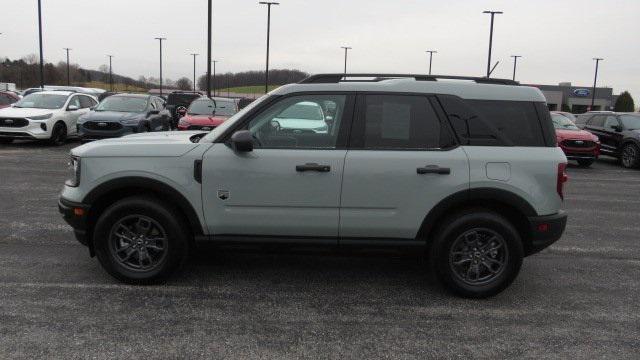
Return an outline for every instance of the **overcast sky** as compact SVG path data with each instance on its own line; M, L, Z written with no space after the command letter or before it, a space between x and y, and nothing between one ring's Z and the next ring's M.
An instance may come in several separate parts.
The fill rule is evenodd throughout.
M640 101L640 0L281 0L281 5L272 9L271 68L296 68L310 73L343 71L343 53L339 46L347 45L353 47L349 54L349 72L428 72L428 57L424 50L435 49L433 72L439 74L471 75L480 76L485 74L490 16L481 13L485 9L501 10L505 13L496 17L493 60L501 62L492 76L510 78L512 74L512 54L523 55L518 64L517 80L528 83L553 84L567 80L576 85L590 86L593 80L594 64L592 57L603 57L598 84L613 86L615 92L630 90ZM136 78L140 75L158 77L158 36L168 37L164 49L164 75L174 80L182 76L192 77L192 52L200 53L197 63L198 76L206 71L206 0L43 0L44 55L46 60L56 62L64 59L64 47L72 47L72 62L93 69L109 62L104 54L114 54L114 72ZM255 0L214 0L214 58L220 61L217 67L219 72L264 69L267 9ZM38 51L37 0L0 0L0 56L18 58Z

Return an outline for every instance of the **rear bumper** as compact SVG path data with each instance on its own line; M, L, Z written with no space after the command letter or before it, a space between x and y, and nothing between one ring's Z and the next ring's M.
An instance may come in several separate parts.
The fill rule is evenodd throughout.
M71 201L64 198L60 197L58 203L58 207L59 211L62 215L64 220L73 228L76 239L82 244L86 246L89 245L87 233L87 218L89 207L88 205Z
M526 255L532 255L546 248L560 239L565 229L568 216L564 211L561 211L556 214L543 216L529 217L531 240L528 249L526 249Z

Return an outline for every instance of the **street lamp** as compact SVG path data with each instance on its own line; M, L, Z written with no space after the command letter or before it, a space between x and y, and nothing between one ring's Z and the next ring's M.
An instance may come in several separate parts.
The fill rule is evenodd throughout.
M113 92L113 86L112 69L112 58L115 56L111 55L105 55L109 57L109 75L110 91Z
M195 93L196 89L196 56L200 55L199 54L193 53L189 55L192 55L193 57L193 90Z
M274 5L279 5L279 3L277 2L266 1L262 1L258 3L262 5L267 5L268 10L267 23L267 32L266 55L266 60L265 83L265 93L268 93L268 88L269 66L269 55L270 33L270 20L271 6Z
M517 62L518 58L523 57L519 55L511 55L511 56L514 60L513 75L513 79L515 82L516 74Z
M593 110L595 102L595 96L597 80L599 63L601 61L605 59L601 58L594 58L592 59L596 61L595 73L593 87L592 92L591 109L589 110Z
M70 86L70 74L69 51L72 49L70 48L64 48L62 49L66 50L66 58L67 76L67 86Z
M344 46L340 47L343 49L344 49L344 74L348 73L347 72L347 62L348 50L352 49L352 47Z
M39 66L40 76L40 88L44 90L44 61L43 57L42 26L41 1L42 0L38 0L38 12L39 34L39 48L40 62Z
M217 64L218 60L213 60L211 61L213 64L213 87L214 97L216 93L216 62Z
M159 40L159 65L160 69L159 73L160 77L160 96L164 95L163 94L163 90L162 83L163 85L162 66L162 41L167 39L162 37L161 37L157 37L154 39Z
M432 62L433 54L436 53L437 53L437 51L431 50L427 50L426 53L429 53L430 56L429 61L429 75L433 74L432 73Z
M206 87L207 95L210 99L211 95L211 85L209 80L211 79L211 71L212 49L212 0L208 0L208 34L207 57L207 62Z
M487 78L490 77L491 71L491 63L492 47L492 43L494 24L494 16L497 14L503 14L503 12L499 11L485 11L482 13L486 14L490 14L491 16L490 34L489 45L488 57L487 70Z

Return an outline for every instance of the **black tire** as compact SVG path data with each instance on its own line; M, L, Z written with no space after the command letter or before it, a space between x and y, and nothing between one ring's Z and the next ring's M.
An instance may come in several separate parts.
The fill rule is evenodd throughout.
M593 164L595 160L591 159L587 160L577 160L579 166L582 167L589 167Z
M481 208L471 208L453 215L437 231L429 253L432 269L438 279L447 289L460 296L471 298L485 298L498 294L512 283L518 274L521 266L524 254L521 238L513 225L503 217L489 210ZM473 236L474 230L476 234L476 242L469 241ZM487 274L487 279L482 280L480 274ZM503 263L498 267L495 263ZM470 275L475 274L475 280ZM464 268L468 264L468 271Z
M164 280L178 269L187 260L189 249L189 242L190 233L180 214L170 206L152 197L146 196L136 196L123 199L108 207L100 216L95 226L93 240L96 254L102 266L111 276L125 283L140 285L158 283ZM149 231L144 225L145 221L153 229ZM143 239L134 234L146 234ZM157 240L164 236L164 241ZM143 221L136 221L136 217Z
M65 124L61 122L57 122L54 126L52 130L52 134L51 137L48 142L51 145L57 146L64 145L66 141L67 135L67 129Z
M624 145L621 151L620 158L622 165L626 168L638 168L640 165L640 149L637 145L632 143L627 143L629 144Z
M9 138L0 138L0 144L11 144L14 140L15 139Z

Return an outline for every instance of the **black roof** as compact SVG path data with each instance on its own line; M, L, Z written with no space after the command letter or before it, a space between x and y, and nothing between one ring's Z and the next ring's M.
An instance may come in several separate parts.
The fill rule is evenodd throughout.
M306 78L299 82L300 84L313 83L328 83L351 82L377 82L385 80L403 78L412 78L418 81L436 81L439 79L462 80L470 80L477 83L509 85L519 85L520 83L514 80L482 77L443 75L406 74L367 73L331 73L327 74L317 74ZM357 79L359 78L370 78L368 79Z

